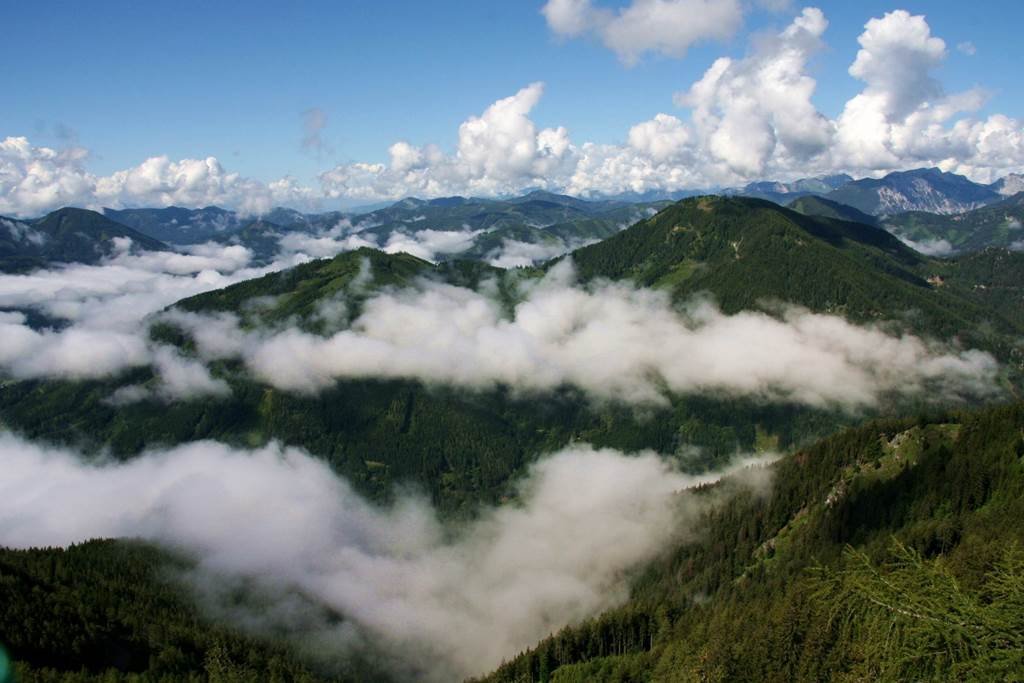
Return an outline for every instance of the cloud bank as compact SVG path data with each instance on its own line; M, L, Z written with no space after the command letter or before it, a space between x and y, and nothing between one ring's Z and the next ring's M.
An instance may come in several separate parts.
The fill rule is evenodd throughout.
M899 9L869 20L858 38L860 49L847 71L862 87L834 119L822 114L813 103L817 82L812 73L812 60L826 45L827 17L819 8L806 7L776 35L757 36L747 56L715 59L700 79L673 97L682 114L660 112L625 131L623 144L572 141L566 126L538 127L530 117L544 93L544 83L531 83L460 124L453 152L432 144L418 146L399 140L388 148L385 162L342 163L319 174L317 187L304 186L287 177L267 184L226 170L216 158L172 160L162 155L104 177L87 171L88 151L77 146L61 150L35 146L24 136L0 140L0 215L33 216L65 204L90 207L222 205L260 214L275 205L310 207L324 201L373 201L453 195L496 196L539 187L581 196L733 186L755 179L789 180L810 175L843 172L861 176L926 166L963 174L979 182L991 182L1006 174L1024 172L1024 124L1004 114L974 117L987 98L982 89L947 94L935 74L951 53L944 40L933 35L925 18ZM542 10L551 30L563 37L594 35L630 64L648 51L677 56L696 40L728 36L740 22L741 3L698 0L636 0L618 11L600 8L588 0L550 0ZM322 148L323 113L313 109L306 119L306 148Z
M213 316L159 311L183 298L361 245L378 246L343 222L321 237L290 235L292 252L263 268L250 267L251 252L239 246L195 245L186 253L120 251L100 266L70 265L18 275L0 275L0 323L0 371L16 378L104 378L134 367L153 367L156 384L123 387L109 399L116 403L146 399L172 400L229 394L228 384L210 374L207 362L237 357L258 380L287 391L316 392L344 378L400 378L481 390L503 385L528 394L574 385L595 400L642 404L664 404L669 394L722 393L762 400L857 409L876 404L887 396L937 395L947 398L993 392L997 364L990 355L847 323L841 318L794 308L777 317L756 311L725 316L710 301L696 300L679 310L663 292L610 282L576 285L571 261L558 264L542 280L520 280L517 302L510 311L489 285L477 291L424 279L405 289L389 288L369 295L354 321L345 298L325 301L317 313L334 334L322 336L303 331L291 320L281 327L244 329L235 314ZM408 250L424 258L468 247L476 232L423 231L391 234L388 251ZM188 357L149 338L149 325L158 319L172 322L195 336L199 357ZM522 265L561 247L505 242L488 258L502 266ZM25 312L35 308L61 325L33 329Z
M168 400L227 393L227 384L210 376L204 364L183 357L171 348L150 342L146 317L186 297L224 287L308 260L306 254L295 254L259 269L250 265L252 254L244 247L208 244L189 246L186 252L131 252L126 240L116 254L99 265L68 264L25 274L0 274L0 372L18 378L51 378L88 379L112 376L128 368L152 365L158 378L158 386L152 389L136 388L120 395L119 400L153 396ZM56 324L40 329L32 328L26 315L27 310L39 311Z
M702 504L676 493L719 476L689 477L650 451L629 457L612 450L573 446L536 463L518 486L518 504L482 511L475 521L451 536L425 501L407 496L387 510L364 501L323 463L296 449L271 445L255 451L239 451L215 442L198 442L143 455L124 464L87 464L74 452L46 448L0 433L0 455L6 473L0 481L0 544L13 547L63 545L98 537L134 537L161 543L193 554L206 574L259 580L285 607L292 589L345 615L348 627L306 622L296 639L314 639L335 649L354 644L352 628L389 653L396 672L422 680L449 681L484 672L551 632L616 605L628 597L628 572L654 558L681 535L691 532ZM247 615L269 628L277 610L264 603L259 614Z
M694 301L683 312L673 308L666 293L615 283L601 283L588 287L574 285L571 263L559 264L540 282L531 283L510 315L488 294L426 280L409 289L384 291L365 300L361 315L347 328L325 337L290 328L279 331L244 331L229 314L216 318L174 312L168 318L194 334L200 355L208 360L238 356L258 379L285 390L312 393L345 378L403 378L476 389L505 385L525 392L543 392L569 384L597 399L640 404L664 404L667 394L719 392L771 401L790 401L813 406L863 407L876 404L884 395L921 395L933 391L945 397L992 392L997 365L992 356L980 351L955 351L910 335L893 336L875 328L855 326L838 317L790 308L781 319L755 311L726 316L708 301Z

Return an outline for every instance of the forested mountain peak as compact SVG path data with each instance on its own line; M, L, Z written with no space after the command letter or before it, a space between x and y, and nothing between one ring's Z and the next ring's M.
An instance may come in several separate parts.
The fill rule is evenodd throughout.
M948 286L937 286L933 276L955 270L955 265L931 259L913 250L887 232L865 224L802 214L761 199L707 195L682 200L611 238L573 252L572 258L580 278L630 279L640 285L666 289L676 301L685 301L696 295L709 293L726 312L747 310L775 302L800 305L819 312L837 313L856 321L899 321L916 332L947 339L957 337L988 347L1007 344L1018 328L1007 320L1009 312L996 316L970 281L952 280ZM977 332L981 328L1002 331L992 336Z
M95 264L119 251L132 250L164 251L170 247L163 243L94 211L79 208L67 207L52 212L38 219L24 221L0 217L0 272L25 270L46 265L52 262L65 263L72 262Z

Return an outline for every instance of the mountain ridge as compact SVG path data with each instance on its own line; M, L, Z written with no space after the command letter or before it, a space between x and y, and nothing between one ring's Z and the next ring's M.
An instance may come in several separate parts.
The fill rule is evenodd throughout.
M17 272L46 266L52 263L76 263L96 264L120 251L167 251L169 246L140 232L91 210L66 207L30 221L0 217L0 271ZM131 243L117 243L116 239L129 239Z

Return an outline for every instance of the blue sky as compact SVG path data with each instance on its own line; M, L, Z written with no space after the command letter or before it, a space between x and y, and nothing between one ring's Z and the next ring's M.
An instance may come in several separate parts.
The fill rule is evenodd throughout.
M794 3L780 11L763 10L764 0L745 0L742 24L729 39L697 41L681 59L647 52L636 65L627 66L595 36L571 38L556 36L540 12L543 2L497 1L257 2L242 3L26 2L6 4L4 21L11 28L0 45L0 86L6 94L0 113L0 137L25 136L33 145L59 148L73 143L89 150L87 171L103 176L161 154L176 159L215 157L229 170L266 183L285 174L311 185L324 170L357 161L386 163L388 146L399 139L418 146L433 142L449 153L455 148L459 123L532 82L545 82L544 96L529 115L538 128L565 126L573 142L624 143L632 126L662 111L687 121L689 113L673 104L673 94L688 89L718 56L744 57L757 37L780 32L804 6ZM933 72L948 94L980 86L989 96L974 118L998 112L1014 117L1024 114L1024 98L1018 86L1018 29L1024 22L1024 3L998 0L974 3L864 0L860 2L819 2L830 25L806 70L818 82L812 103L825 117L836 117L864 84L847 74L866 21L897 8L925 15L932 34L945 40L949 54ZM303 113L313 107L325 113L324 147L316 154L301 147ZM620 10L628 1L594 0L597 6ZM977 48L971 56L955 47L968 41Z
M792 13L752 11L733 40L699 43L682 59L653 55L628 68L595 40L563 40L551 35L539 11L541 3L497 1L357 2L138 3L134 2L10 3L4 11L11 30L0 46L0 59L9 66L0 77L6 101L0 112L0 135L25 135L38 144L60 145L59 126L77 133L77 142L93 151L90 169L105 174L161 153L174 158L216 156L233 169L267 181L288 172L306 180L335 161L384 161L387 146L398 139L452 146L460 121L535 80L547 83L545 97L533 115L539 126L565 125L574 138L607 142L621 141L632 124L662 111L675 112L671 94L688 86L720 55L743 55L749 34L785 25ZM980 84L993 93L988 108L1012 114L1022 113L1017 32L1024 21L1024 3L1016 2L820 2L831 24L825 37L828 47L813 66L818 82L816 101L822 113L835 114L859 86L846 72L857 50L856 37L868 19L898 7L926 15L934 33L951 45L970 40L978 49L972 58L953 50L942 70L943 84L952 91ZM317 106L328 116L323 138L334 149L319 158L300 150L302 112Z

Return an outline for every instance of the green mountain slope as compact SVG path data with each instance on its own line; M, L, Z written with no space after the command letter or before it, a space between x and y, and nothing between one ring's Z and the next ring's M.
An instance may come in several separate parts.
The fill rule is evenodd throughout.
M1000 202L967 212L951 215L943 215L921 212L908 212L886 217L883 227L901 237L916 242L936 242L944 239L953 253L968 253L980 251L989 247L1024 249L1024 193L1019 193Z
M516 395L500 387L478 392L426 386L414 381L341 381L315 397L275 390L252 379L237 361L220 361L211 370L231 386L232 396L168 403L155 398L124 406L110 405L109 398L120 386L157 383L149 368L101 381L18 381L0 386L0 419L26 436L109 449L119 457L130 457L146 448L206 437L251 446L275 439L310 450L377 500L387 499L395 482L412 481L423 487L446 513L470 509L475 501L501 499L508 481L537 455L579 440L631 450L651 448L667 454L700 447L701 457L685 464L694 469L710 466L740 450L754 450L769 442L786 449L858 418L842 412L720 396L673 396L670 405L638 412L627 406L595 405L581 392L567 387L543 396ZM984 269L928 260L883 231L865 225L808 217L761 200L705 197L681 202L600 243L577 251L573 256L581 278L634 279L638 284L667 288L679 302L709 291L728 313L754 307L765 301L792 302L815 310L836 312L857 321L892 321L945 341L959 336L965 346L988 348L1013 367L1020 317L999 314L1013 305L1012 292L997 301L972 288ZM324 302L344 300L349 320L358 314L365 298L383 287L408 285L421 276L475 289L484 280L495 282L508 307L514 303L516 279L536 276L533 270L506 272L472 261L453 261L435 265L404 254L390 255L366 248L183 300L176 307L186 312L239 314L246 327L299 326L316 334L336 330L318 314ZM172 324L154 327L155 338L189 351L190 337ZM1009 278L1013 261L999 262L983 277ZM924 276L941 266L944 284L929 283Z
M567 387L538 396L516 394L501 387L473 392L406 381L341 381L316 396L277 390L253 380L237 362L216 362L211 370L230 384L232 395L169 403L156 399L118 406L108 400L119 387L157 382L150 369L139 369L104 381L11 381L0 386L0 420L28 437L109 449L117 457L128 458L148 448L208 437L248 447L275 439L305 448L327 461L366 495L386 501L396 483L411 481L424 488L443 512L457 514L478 501L498 501L507 491L508 481L539 455L580 440L630 451L652 448L664 453L686 454L685 466L698 471L730 457L738 450L752 451L770 444L781 449L829 431L855 417L841 411L711 395L673 396L670 405L636 411L632 406L595 404L580 391ZM364 298L383 287L407 285L420 276L469 287L496 280L511 305L514 279L532 275L521 271L507 274L478 262L458 261L434 265L404 254L390 255L367 249L304 265L181 301L176 308L193 313L239 312L246 327L299 325L315 333L328 331L316 314L321 303L344 295L349 316L357 315ZM189 336L171 324L160 324L152 332L159 340L189 350Z
M935 680L1013 680L1024 664L1021 636L1024 631L1024 527L1006 522L1024 514L1024 403L976 411L876 421L832 435L773 464L768 486L752 489L727 482L700 490L696 496L722 496L695 528L634 579L629 602L590 621L569 627L502 666L487 681L702 681ZM64 550L0 551L0 639L9 646L23 681L78 680L183 680L189 675L201 680L325 680L315 662L286 639L255 638L202 616L178 579L190 561L129 542L93 542ZM363 660L333 680L384 680Z
M21 221L0 217L0 271L20 271L54 262L95 264L116 252L114 238L129 238L132 242L132 250L168 250L167 245L93 211L81 209L65 208L51 213L42 218L29 221Z
M861 223L878 227L878 218L852 207L815 195L808 195L792 201L787 206L791 209L805 215L822 217L851 222Z
M935 270L942 286L961 291L962 296L973 299L982 305L998 312L1005 318L1019 326L1024 323L1024 252L995 248L988 248L982 251L965 255L958 258L939 263Z
M789 681L858 680L1018 680L1024 669L1024 551L1024 526L1007 523L1024 515L1024 405L1016 404L972 413L870 423L835 435L774 464L770 493L742 492L707 516L696 541L679 545L637 579L630 602L588 623L562 631L500 668L487 681Z
M760 199L708 196L684 200L625 231L599 243L572 253L581 278L632 279L641 285L667 288L676 300L684 300L703 292L711 293L727 313L753 308L768 302L789 302L817 311L835 313L859 322L895 320L916 332L944 339L960 337L968 344L991 349L1007 357L1020 328L1004 316L970 298L961 290L937 287L927 279L947 265L915 253L890 234L867 225L803 215Z
M14 672L19 683L59 681L226 681L271 680L289 682L387 680L364 663L351 661L343 672L326 673L305 653L299 653L294 643L276 642L270 637L258 638L212 619L199 608L192 589L182 578L192 566L190 560L130 541L94 541L62 549L13 550L0 548L0 639L15 661ZM311 604L306 608L314 612L320 608Z
M369 295L386 287L410 286L416 278L427 277L459 285L475 287L483 277L500 275L503 271L472 261L453 262L436 265L404 253L390 255L374 249L362 248L330 259L318 260L182 300L174 306L180 310L197 313L230 312L239 314L251 324L266 326L295 318L311 323L321 302L343 296L353 311L358 310L359 303ZM247 304L260 299L261 304L256 310Z
M413 482L451 519L473 514L479 503L505 501L514 480L534 458L577 440L632 451L649 448L674 456L690 472L712 467L745 450L798 451L775 465L770 491L742 492L707 516L698 535L680 543L638 577L628 605L558 635L494 673L492 680L802 680L906 678L898 663L932 644L932 635L900 621L892 657L869 658L860 643L877 643L884 618L863 602L879 588L871 577L890 576L910 605L928 597L914 586L946 590L952 576L966 611L1004 636L981 588L1013 558L1000 552L1024 532L1007 521L1024 515L1024 405L871 423L807 445L864 416L723 395L671 396L668 404L644 409L597 403L568 386L539 395L518 395L501 386L476 392L399 380L341 380L316 396L278 391L251 378L237 361L219 361L210 370L230 385L232 395L166 403L156 397L120 406L108 400L119 387L157 382L148 367L95 381L7 381L0 384L0 422L31 439L78 445L128 459L149 448L208 438L246 447L276 440L308 449L374 501L389 501L397 484ZM1023 322L1018 307L1024 255L994 250L960 260L936 261L910 250L888 233L866 225L802 214L756 199L701 197L681 202L573 255L580 279L626 279L667 290L678 303L709 292L728 313L782 300L866 322L894 321L917 332L988 348L1011 360ZM11 586L11 614L34 625L28 640L6 635L16 627L5 621L0 640L17 644L26 680L54 680L81 667L99 676L107 666L180 678L224 664L227 680L241 680L274 666L283 680L317 680L315 672L284 645L250 640L200 619L165 582L159 568L178 560L119 544L92 544L67 551L0 552L0 590ZM331 331L318 313L324 302L343 300L353 316L371 293L425 278L475 288L487 280L511 306L517 280L539 276L540 270L501 271L474 260L432 264L407 255L363 249L190 298L175 305L181 312L238 314L247 328L299 326L315 333ZM989 643L970 641L970 647L909 672L927 680L940 667L967 666L993 650ZM191 341L184 331L167 322L153 328L154 337L189 352ZM885 565L893 535L914 551L897 566ZM147 591L168 602L145 602ZM846 554L847 543L868 556Z

